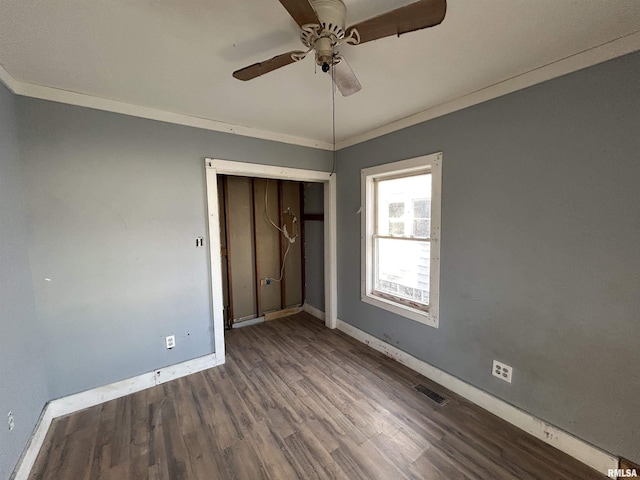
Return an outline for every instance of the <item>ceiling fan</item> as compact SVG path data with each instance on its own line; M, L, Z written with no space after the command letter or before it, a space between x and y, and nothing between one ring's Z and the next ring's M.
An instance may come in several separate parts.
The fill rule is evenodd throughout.
M234 72L233 76L240 80L247 81L303 59L312 51L315 51L315 60L317 65L321 66L323 72L330 72L335 84L344 96L348 96L360 90L361 86L355 75L342 56L336 52L336 47L342 44L356 45L389 36L402 34L440 24L443 20L446 12L446 0L421 0L345 28L346 8L342 0L279 0L300 28L300 38L306 50L292 51L278 55L268 60L251 65Z

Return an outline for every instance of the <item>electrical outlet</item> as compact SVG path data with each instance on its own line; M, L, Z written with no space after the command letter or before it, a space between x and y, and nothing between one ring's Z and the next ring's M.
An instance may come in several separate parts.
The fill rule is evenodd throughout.
M166 337L166 347L167 349L171 349L175 347L175 335L171 335Z
M271 279L267 278L260 280L260 285L262 286L269 285L271 283Z
M8 428L10 431L14 429L15 427L15 420L12 411L9 411L7 416L8 418Z
M492 372L493 376L495 376L511 384L512 378L512 367L497 361L493 360Z

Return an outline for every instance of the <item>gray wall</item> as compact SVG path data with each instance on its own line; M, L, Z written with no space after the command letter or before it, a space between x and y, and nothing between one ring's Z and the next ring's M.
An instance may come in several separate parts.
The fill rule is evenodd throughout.
M48 398L43 370L43 352L39 327L36 318L28 252L28 235L26 197L24 192L23 173L20 161L15 111L15 97L0 84L0 325L1 329L0 342L0 479L8 478L31 434L43 407ZM7 413L12 410L16 422L13 432L7 429Z
M195 249L195 236L206 236L204 157L323 170L330 170L330 152L180 126L28 98L18 98L18 114L22 153L27 175L27 192L30 204L31 233L29 240L37 314L48 343L47 375L50 398L56 398L211 353L214 349L210 308L207 248ZM175 333L177 348L166 351L164 337Z
M382 339L389 337L393 345L608 451L640 462L640 293L640 53L636 53L342 150L338 160L338 317ZM360 302L359 296L360 260L359 174L361 168L439 151L443 153L440 329L433 329ZM492 358L515 368L511 386L490 375Z
M322 311L325 311L324 278L324 222L320 221L305 221L305 260L306 282L306 303ZM304 190L305 214L320 214L324 213L324 184L318 183L305 183Z

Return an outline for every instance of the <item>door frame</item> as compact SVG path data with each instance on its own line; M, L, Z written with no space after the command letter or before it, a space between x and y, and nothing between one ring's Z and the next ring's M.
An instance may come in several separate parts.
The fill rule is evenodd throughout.
M322 171L302 169L209 158L205 158L205 164L210 271L211 301L215 353L219 364L224 363L225 355L221 260L220 251L220 224L217 179L217 175L230 175L272 179L324 183L324 271L325 293L325 325L334 330L337 326L337 256L336 247L337 243L336 206L336 174Z

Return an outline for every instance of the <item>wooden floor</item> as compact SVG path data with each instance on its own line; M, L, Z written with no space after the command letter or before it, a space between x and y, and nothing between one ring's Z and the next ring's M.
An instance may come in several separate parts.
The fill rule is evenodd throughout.
M321 323L304 313L294 316L227 332L227 364L54 420L30 478L58 480L191 479L303 479L310 478L369 479L584 479L607 478L340 332L328 330ZM412 388L418 383L425 384L448 399L446 406L439 406Z

